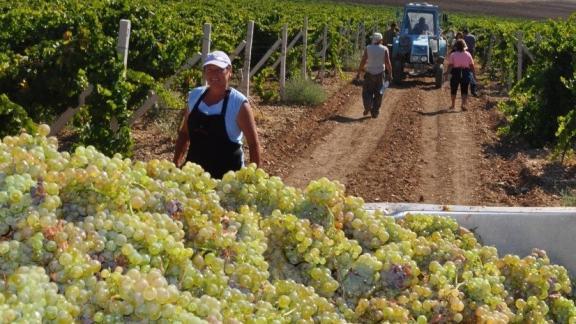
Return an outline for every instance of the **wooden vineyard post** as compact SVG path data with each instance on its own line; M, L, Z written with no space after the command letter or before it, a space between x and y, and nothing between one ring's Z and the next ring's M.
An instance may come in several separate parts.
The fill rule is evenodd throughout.
M86 97L90 95L94 88L92 84L89 84L87 88L83 90L78 99L78 106L75 108L69 108L61 115L59 117L50 127L50 136L54 136L58 134L67 123L72 116L78 111L78 109L84 105Z
M303 80L306 80L307 76L307 48L308 28L308 17L304 17L304 25L302 31L303 42L302 57L302 64L301 75Z
M234 52L229 55L230 61L234 61L235 58L240 55L240 54L244 49L246 45L246 40L242 40L239 45L235 48Z
M300 38L302 36L302 32L300 31L291 41L288 45L286 50L287 52L287 53L294 47L296 43ZM281 57L275 61L272 66L272 69L276 69L280 63L281 61Z
M482 68L484 72L488 70L489 81L490 79L491 81L494 76L493 74L494 70L491 65L492 53L496 42L496 38L494 34L491 34L490 37L488 48L485 54L485 63L483 67ZM489 84L486 89L487 99L486 104L486 108L488 109L492 92L491 90L490 83Z
M280 96L281 100L285 100L286 74L286 67L287 45L287 25L282 26L281 37L282 41L281 43L280 76Z
M242 78L241 85L240 89L246 97L249 97L250 89L250 70L253 39L254 21L249 21L247 26L247 30L246 45L244 51L244 63L242 71Z
M282 39L278 39L255 66L250 70L250 74L248 75L251 77L261 68L268 59L278 48L281 44Z
M211 24L207 23L203 25L203 32L202 53L202 65L206 60L207 56L210 51L211 35ZM203 83L206 84L206 81L203 75Z
M522 41L521 45L523 53L524 54L525 54L530 58L531 62L535 62L535 59L533 55L523 42Z
M364 50L364 49L366 45L366 34L365 25L363 21L361 24L361 31L360 46L360 50Z
M536 41L538 44L539 45L542 41L543 38L541 34L539 33L537 33L536 36Z
M144 115L153 105L157 103L159 98L154 91L150 90L148 94L147 98L143 104L131 115L128 121L128 125L133 125L137 119ZM118 132L119 126L117 122L113 123L111 121L111 128L114 133Z
M131 27L131 21L126 19L121 19L120 22L117 45L117 51L122 58L123 62L123 76L125 79L126 75L129 47L129 42ZM114 133L118 128L118 121L113 115L110 121L110 126Z
M325 68L326 55L327 49L327 30L328 28L326 24L324 27L322 43L323 45L321 55L321 65L320 78L321 82L324 78Z
M357 31L356 32L354 40L354 52L355 52L359 49L359 45L360 31L361 26L359 23Z
M165 88L170 88L172 85L174 81L176 75L183 71L183 70L188 69L194 66L199 62L202 57L201 53L196 53L195 55L187 60L184 65L183 65L171 76L166 80L163 84Z
M157 102L159 98L154 91L149 91L148 96L146 100L132 115L129 119L128 123L130 125L134 124L135 121L142 116Z
M518 57L517 74L517 82L521 80L522 76L523 56L523 46L522 42L523 38L523 34L520 30L516 35L517 35L517 53Z
M347 28L342 26L339 32L342 38L348 40L347 33ZM349 57L347 49L346 48L343 52L343 60L344 62L348 62L349 61Z
M495 45L495 35L493 34L491 34L488 48L486 54L485 60L485 64L483 68L486 72L486 69L489 69L491 64L491 60L493 48Z
M117 45L117 51L122 58L124 67L124 77L125 77L127 65L128 57L129 45L129 41L131 28L131 24L130 20L125 19L121 19L120 24Z

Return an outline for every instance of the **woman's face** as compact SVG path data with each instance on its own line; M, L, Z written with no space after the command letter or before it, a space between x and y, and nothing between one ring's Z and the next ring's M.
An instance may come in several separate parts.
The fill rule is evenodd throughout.
M229 66L226 68L221 68L215 65L208 65L204 67L204 76L207 82L210 87L218 87L227 88L228 84L231 74L231 67Z

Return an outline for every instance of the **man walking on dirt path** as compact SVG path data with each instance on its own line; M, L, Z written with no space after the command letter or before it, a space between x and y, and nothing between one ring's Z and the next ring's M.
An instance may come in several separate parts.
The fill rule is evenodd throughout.
M474 35L469 33L469 31L466 27L464 30L463 28L463 38L465 42L467 47L467 51L471 54L472 57L474 57L475 51L475 47L476 39Z
M466 50L470 53L473 59L474 58L476 39L474 35L470 34L468 29L466 27L463 31L463 38L466 44L467 48ZM474 97L478 97L477 90L477 84L476 79L472 75L470 82L470 87L471 93Z
M364 69L365 73L362 94L364 109L363 115L367 116L370 112L373 119L378 117L383 95L383 76L389 83L392 69L387 47L381 44L383 38L382 34L376 32L371 37L372 43L365 48L356 77L357 80Z
M384 32L383 39L383 43L388 49L389 53L391 53L393 44L394 37L396 37L398 33L396 24L393 20L390 24L390 28Z

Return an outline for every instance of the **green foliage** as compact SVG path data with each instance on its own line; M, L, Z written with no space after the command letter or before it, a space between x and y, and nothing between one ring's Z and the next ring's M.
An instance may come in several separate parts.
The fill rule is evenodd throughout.
M565 20L541 22L517 19L458 15L451 15L450 24L443 29L461 30L467 27L477 38L475 59L485 67L491 35L495 40L491 53L491 63L487 70L491 79L500 81L501 85L509 89L509 100L500 103L499 107L509 122L498 131L502 135L522 139L536 147L551 145L554 149L554 156L563 158L567 154L572 153L576 136L576 94L574 87L576 64L576 43L573 38L576 33L576 14ZM522 68L523 76L522 80L516 80L518 59L517 46L517 32L523 32L523 42L534 57L534 61L525 55Z
M87 10L82 5L75 2L62 1L51 3L39 3L35 6L23 3L0 16L0 41L3 45L4 70L0 78L0 93L7 93L13 102L23 107L36 122L50 123L68 108L78 106L78 95L91 83L96 89L87 99L89 118L79 127L80 139L84 144L91 144L108 153L128 153L131 145L130 133L126 121L128 97L130 93L124 81L122 64L116 53L116 41L114 33L104 31L102 21L106 19L106 12L95 9ZM109 123L114 118L118 120L121 131L114 134L110 130Z
M266 82L266 80L272 77L275 72L269 67L263 69L260 73L255 76L252 85L254 90L261 98L265 102L275 102L279 100L279 88L277 84Z
M212 24L212 48L231 53L245 37L246 24L250 19L255 21L253 64L259 61L269 47L279 38L281 27L287 23L291 39L300 31L305 16L309 18L307 71L319 70L321 42L315 42L321 37L324 26L328 26L329 45L325 66L327 70L341 70L341 53L352 45L351 39L341 36L340 29L357 27L361 20L369 26L392 14L388 8L344 5L327 6L322 3L294 1L262 2L241 2L234 0L216 2L203 0L191 2L172 1L132 0L116 1L100 0L85 2L69 0L50 1L30 0L28 1L4 3L0 6L0 94L7 94L11 101L22 107L35 122L51 123L68 108L77 106L79 94L91 83L96 89L87 99L87 105L74 120L79 136L79 144L92 145L107 153L118 152L129 155L131 146L130 131L127 123L129 116L145 99L151 89L160 96L162 105L172 108L180 108L183 94L201 82L201 72L196 69L182 72L176 77L172 89L165 89L163 83L178 70L188 58L201 51L204 23ZM258 94L266 101L278 101L277 71L267 66L253 79L254 93ZM130 47L126 80L115 50L119 19L129 19L131 23ZM299 71L302 49L301 40L288 54L288 71ZM118 121L119 133L109 129L112 119ZM242 66L242 60L235 60L233 64L237 72ZM278 52L269 60L278 58Z
M313 106L317 105L325 101L327 97L326 93L322 86L315 82L309 79L303 79L299 77L288 80L286 84L286 96L285 101L290 103L310 105Z
M576 190L567 190L569 189L562 191L561 195L562 199L562 206L567 207L576 207Z
M515 84L510 94L510 99L498 105L505 114L510 122L506 129L508 135L522 138L534 146L540 146L550 143L554 143L557 151L566 152L576 135L575 109L576 105L576 92L573 88L574 72L576 68L576 44L573 39L576 32L576 19L573 17L567 21L558 21L532 26L530 33L526 32L525 41L536 60L530 63L525 70L524 77ZM541 41L535 40L536 33L540 34Z
M128 94L129 94L128 87L130 85L119 76L114 85L109 89L101 85L97 85L95 91L95 95L88 97L88 103L89 119L86 124L79 126L80 134L80 141L98 148L104 153L108 155L112 155L117 152L122 152L130 156L132 144L133 144L130 136L130 128L128 124L128 120L130 113L127 108ZM115 132L111 128L115 119L119 129ZM118 74L122 74L122 67L119 65Z
M128 81L131 94L130 99L128 102L128 107L135 107L141 104L146 96L147 96L148 92L154 88L156 82L153 77L143 72L128 69L126 75L126 81Z
M346 71L357 71L361 60L362 55L362 51L356 51L349 55L346 55L343 59L343 70Z
M17 104L13 103L5 94L0 94L0 125L3 125L0 129L0 138L9 135L15 135L19 134L21 129L25 128L28 132L32 132L34 130L35 126L31 119L23 108Z
M555 150L555 156L561 155L562 162L566 154L572 154L574 150L573 144L576 138L576 106L575 104L565 116L558 116L558 122L559 126L555 134L558 140ZM574 71L573 79L567 80L562 78L563 82L569 90L571 90L573 96L576 98L576 64L573 65Z

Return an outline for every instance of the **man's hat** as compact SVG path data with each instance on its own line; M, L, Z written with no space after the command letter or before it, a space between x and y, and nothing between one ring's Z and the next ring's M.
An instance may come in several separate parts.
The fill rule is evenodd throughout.
M383 37L381 33L375 32L371 37L372 41L379 41L383 39Z

